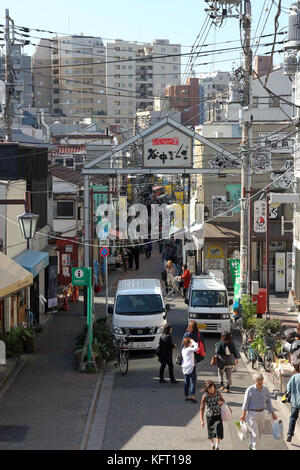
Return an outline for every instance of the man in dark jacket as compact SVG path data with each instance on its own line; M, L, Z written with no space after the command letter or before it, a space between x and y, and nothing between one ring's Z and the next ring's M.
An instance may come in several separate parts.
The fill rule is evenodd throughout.
M172 337L171 338L172 329L171 325L168 324L164 326L163 333L160 339L159 346L159 352L158 359L161 364L160 371L159 376L160 374L160 383L167 383L164 379L164 371L167 364L169 369L169 374L171 383L177 383L177 382L174 376L174 369L172 357L172 352L176 345L177 344L173 344Z

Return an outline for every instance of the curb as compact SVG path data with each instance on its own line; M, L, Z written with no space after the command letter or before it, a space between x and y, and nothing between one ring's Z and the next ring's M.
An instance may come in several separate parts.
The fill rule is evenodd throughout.
M80 450L86 450L95 415L96 411L97 402L100 395L101 389L103 383L104 375L104 371L103 369L99 372L99 376L97 380L93 396L90 405L88 413L87 420L80 446Z

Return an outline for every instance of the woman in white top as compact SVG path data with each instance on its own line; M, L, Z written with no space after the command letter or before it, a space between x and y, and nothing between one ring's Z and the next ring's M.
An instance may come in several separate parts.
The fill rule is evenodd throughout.
M182 361L182 370L184 375L185 383L184 391L185 393L185 401L190 401L197 404L197 400L195 399L196 375L196 369L195 365L194 352L198 349L198 345L195 341L188 337L184 337L182 344L182 348L181 352L183 360Z
M175 270L174 265L173 267L173 262L170 260L168 260L166 264L166 266L165 270L167 274L166 286L167 286L171 288L174 282Z

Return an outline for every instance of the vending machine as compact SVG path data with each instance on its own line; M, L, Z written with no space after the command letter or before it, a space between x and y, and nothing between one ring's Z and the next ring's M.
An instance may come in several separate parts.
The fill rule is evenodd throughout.
M286 262L285 264L286 257L284 252L276 252L275 255L275 292L285 292L286 290Z
M293 256L292 252L287 252L286 255L286 291L289 292L292 288L292 282Z

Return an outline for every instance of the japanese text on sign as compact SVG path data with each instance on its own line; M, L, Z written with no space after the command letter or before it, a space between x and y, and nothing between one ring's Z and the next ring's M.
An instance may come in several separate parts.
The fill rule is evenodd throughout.
M144 139L143 146L143 161L144 167L149 168L166 167L164 168L192 167L192 138L186 134L168 124L155 131Z

